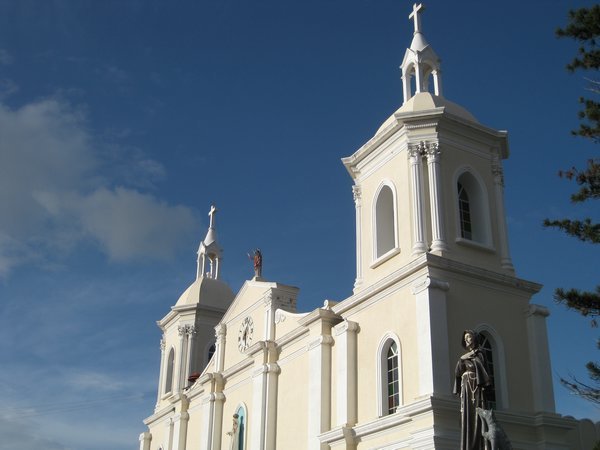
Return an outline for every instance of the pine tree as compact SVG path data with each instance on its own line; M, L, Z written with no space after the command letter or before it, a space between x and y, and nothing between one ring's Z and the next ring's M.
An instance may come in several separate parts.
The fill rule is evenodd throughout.
M582 70L592 74L600 69L600 50L596 41L600 36L600 5L569 11L569 21L566 27L556 31L557 36L575 39L580 45L576 56L566 67L571 72ZM559 176L576 182L579 188L571 197L572 202L577 203L600 199L600 158L591 158L583 168L573 168L559 172ZM600 314L600 285L593 291L584 291L574 288L567 289L559 288L553 293L556 301L592 320L592 325L596 324L595 318ZM594 222L591 218L579 219L567 219L545 220L544 225L548 227L554 227L582 241L594 244L600 243L600 223ZM581 97L579 100L583 107L579 114L581 121L579 128L572 131L573 135L590 139L595 143L600 143L600 102L593 99ZM565 386L578 395L600 405L600 364L590 361L586 366L591 382L585 383L575 378L560 380ZM600 80L588 79L590 92L595 95L600 94ZM597 345L600 349L600 340Z

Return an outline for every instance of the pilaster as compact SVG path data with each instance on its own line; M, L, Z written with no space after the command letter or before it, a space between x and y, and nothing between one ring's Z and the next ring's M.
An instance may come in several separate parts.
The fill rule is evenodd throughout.
M362 284L362 225L361 227L362 219L362 212L361 187L358 185L353 185L352 189L356 213L356 277L354 285L355 292Z
M412 208L412 212L413 244L412 253L416 254L427 252L427 246L425 242L424 219L422 179L422 148L421 144L417 145L409 145L408 150L410 169L410 174Z
M555 404L552 380L551 376L552 372L549 352L546 319L550 314L547 308L539 305L531 304L527 312L527 321L528 339L532 378L533 382L532 391L534 402L534 407L536 412L555 412Z
M450 383L448 371L450 364L449 359L448 336L446 294L449 288L448 282L426 276L413 284L412 290L416 304L417 341L418 351L419 383L419 396L435 394L450 394Z
M164 386L163 388L164 380L164 373L166 369L165 351L166 347L166 342L164 333L160 341L160 348L161 354L160 363L159 378L157 395L157 399L155 409L159 407L160 402L163 392Z
M180 392L183 386L182 381L182 374L185 362L185 334L184 328L182 326L178 326L178 345L176 355L176 360L174 363L174 371L173 376L175 379L175 387L173 391L175 393Z
M318 437L321 433L330 430L331 420L331 348L334 342L332 335L322 335L314 337L309 343L308 346L309 368L308 375L308 450L328 450L328 446L322 443Z
M506 220L504 202L504 182L503 171L500 158L498 155L494 155L492 162L492 171L494 182L494 192L496 207L496 218L501 261L502 268L512 271L514 270L510 255Z
M173 425L173 443L172 450L186 450L187 432L187 428L189 420L189 413L187 412L189 401L185 395L180 395L178 399L177 410L176 414L172 417Z
M444 216L443 207L443 199L441 193L440 151L438 142L434 142L426 144L421 143L427 156L429 179L430 210L431 218L432 239L431 252L442 252L448 249L445 236L445 229L443 220Z
M200 450L212 450L221 448L221 441L223 417L223 406L225 397L222 391L223 385L223 380L220 374L214 373L210 373L205 375L199 380L204 384L208 384L209 394L205 396L201 399L201 403L203 412L202 435L200 446Z
M337 383L336 392L336 416L335 425L345 427L350 427L356 424L358 416L357 385L357 375L358 371L357 356L357 333L359 329L358 324L355 322L345 320L332 328L335 339L335 348L337 365L336 369L337 373L336 379Z
M140 447L139 445L139 450L150 450L150 448L152 436L150 432L146 431L146 432L141 433L139 437Z
M249 448L260 450L276 450L277 399L278 376L281 370L275 361L277 350L275 342L271 341L260 341L249 350L255 356L255 368L252 372L253 384L253 399L251 429L251 444Z

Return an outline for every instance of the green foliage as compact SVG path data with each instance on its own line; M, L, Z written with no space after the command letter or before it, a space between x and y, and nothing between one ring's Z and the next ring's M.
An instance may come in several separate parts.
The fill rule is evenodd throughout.
M567 66L567 70L573 72L578 69L595 72L600 68L600 48L596 45L600 34L600 5L569 11L569 22L565 28L556 30L557 37L570 37L580 44L576 56ZM576 203L600 199L600 158L590 158L583 169L574 168L559 172L559 176L575 182L580 188L571 195L571 202ZM554 297L556 301L592 320L592 325L596 326L596 317L600 315L600 285L593 292L576 289L556 289ZM594 244L600 243L600 224L593 222L591 218L577 219L544 220L544 226L557 228L565 233L582 241ZM574 135L590 139L595 143L600 143L600 101L583 97L578 100L583 107L578 115L581 121L579 128L571 132ZM590 361L586 366L590 382L585 383L574 377L567 379L561 379L562 384L576 394L596 404L600 404L600 364ZM600 93L600 81L588 78L590 92L596 95ZM595 449L600 450L600 442Z
M590 8L583 8L569 11L569 24L563 29L557 29L556 33L558 37L569 37L574 39L580 43L577 56L573 60L567 67L568 71L573 71L577 69L598 69L600 66L600 50L598 49L596 40L600 34L600 5L595 5Z

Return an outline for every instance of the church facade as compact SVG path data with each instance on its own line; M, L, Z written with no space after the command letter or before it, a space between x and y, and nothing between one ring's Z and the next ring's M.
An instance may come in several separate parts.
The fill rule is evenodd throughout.
M465 329L473 329L481 335L493 382L492 404L515 449L589 450L598 439L594 424L558 415L555 411L546 326L547 309L530 301L541 285L518 278L511 262L504 207L502 160L509 156L507 133L482 126L467 110L443 98L440 61L420 29L421 4L410 15L416 31L402 63L403 104L360 149L342 160L352 179L356 216L356 279L352 296L339 302L326 301L322 307L308 312L296 311L298 288L261 278L260 261L255 261L256 276L245 283L236 295L220 278L221 249L216 237L215 209L211 207L209 231L199 247L197 278L158 324L162 332L160 372L155 410L144 422L148 429L140 435L140 450L275 450L458 449L460 441L459 401L452 391L455 362L463 352L459 339Z

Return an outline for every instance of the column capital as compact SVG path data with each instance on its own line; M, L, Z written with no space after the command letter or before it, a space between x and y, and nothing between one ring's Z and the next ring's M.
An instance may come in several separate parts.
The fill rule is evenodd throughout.
M439 144L439 142L435 141L434 142L426 143L425 146L425 153L429 162L435 162L439 159L441 152Z
M186 325L179 325L178 328L178 332L179 336L183 337L183 335L185 335L190 336L195 334L196 333L196 329L194 325L188 324L184 324Z
M503 187L504 185L504 178L502 165L498 156L494 156L492 160L491 166L491 170L494 180L494 184L499 185Z
M353 197L354 201L357 206L360 204L362 192L361 186L357 185L353 185L352 188Z

